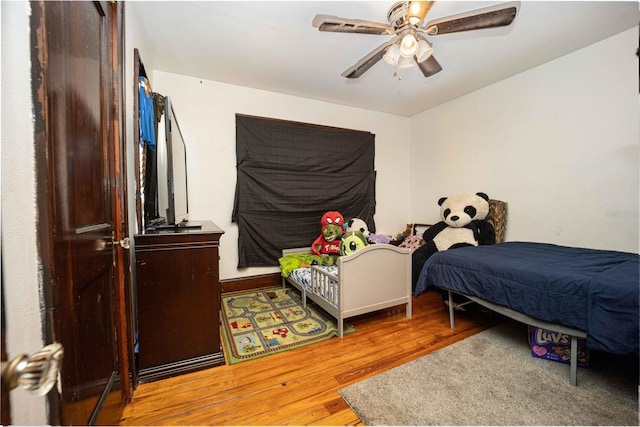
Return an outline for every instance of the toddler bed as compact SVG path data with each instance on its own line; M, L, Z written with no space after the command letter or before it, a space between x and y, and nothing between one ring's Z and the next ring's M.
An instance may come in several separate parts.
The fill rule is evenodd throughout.
M411 265L411 251L388 244L374 244L365 247L349 255L338 257L336 265L331 267L314 265L282 270L283 280L283 288L287 283L300 291L303 304L306 306L306 298L310 299L337 320L338 334L342 339L344 330L344 319L403 304L406 304L406 317L411 319L412 313ZM311 254L311 247L286 249L282 251L283 257L294 254Z

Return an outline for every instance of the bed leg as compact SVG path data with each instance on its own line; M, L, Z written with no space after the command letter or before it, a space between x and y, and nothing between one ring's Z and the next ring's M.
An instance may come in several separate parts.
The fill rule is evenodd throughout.
M578 351L577 352L578 345L578 338L575 336L571 336L571 349L570 372L570 381L572 386L577 386L577 373Z
M450 328L454 330L455 325L454 316L454 304L452 296L452 292L448 289L448 300L449 304L448 305L449 309L450 323Z
M338 318L337 320L338 332L338 337L342 339L343 338L344 330L344 323L342 318Z

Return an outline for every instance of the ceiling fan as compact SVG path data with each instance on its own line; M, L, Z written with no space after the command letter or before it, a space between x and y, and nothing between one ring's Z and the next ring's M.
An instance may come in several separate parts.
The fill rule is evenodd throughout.
M520 2L505 3L430 21L425 24L424 20L435 1L398 1L393 4L387 14L388 24L356 19L347 19L334 16L319 14L314 17L312 25L322 31L330 32L384 35L395 35L392 39L382 44L341 74L347 78L357 78L361 76L381 59L390 64L396 66L396 75L400 78L399 69L417 65L426 77L432 76L443 69L433 55L433 47L423 35L431 36L511 25L517 14Z

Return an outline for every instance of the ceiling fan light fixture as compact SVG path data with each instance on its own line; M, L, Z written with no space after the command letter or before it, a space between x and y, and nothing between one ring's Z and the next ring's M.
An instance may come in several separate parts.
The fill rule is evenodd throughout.
M396 43L395 43L389 47L386 52L383 56L383 59L386 63L394 66L397 65L401 56L400 48L398 44Z
M398 67L401 68L407 68L412 67L416 65L415 61L411 57L407 57L401 56L398 63Z
M418 49L418 42L414 34L408 32L402 39L400 45L400 52L402 56L412 58Z
M431 45L426 40L422 39L418 42L418 47L416 55L417 62L420 63L424 61L430 57L433 53L433 49Z

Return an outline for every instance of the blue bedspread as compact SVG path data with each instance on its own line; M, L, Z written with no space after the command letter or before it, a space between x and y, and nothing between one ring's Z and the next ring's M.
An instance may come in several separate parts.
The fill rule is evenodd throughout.
M474 296L505 306L538 319L560 324L587 332L587 346L593 350L600 350L616 354L626 354L638 352L639 338L639 294L640 256L632 253L569 247L540 243L508 242L494 245L458 248L436 253L425 262L416 285L415 296L419 295L430 287L448 289Z

